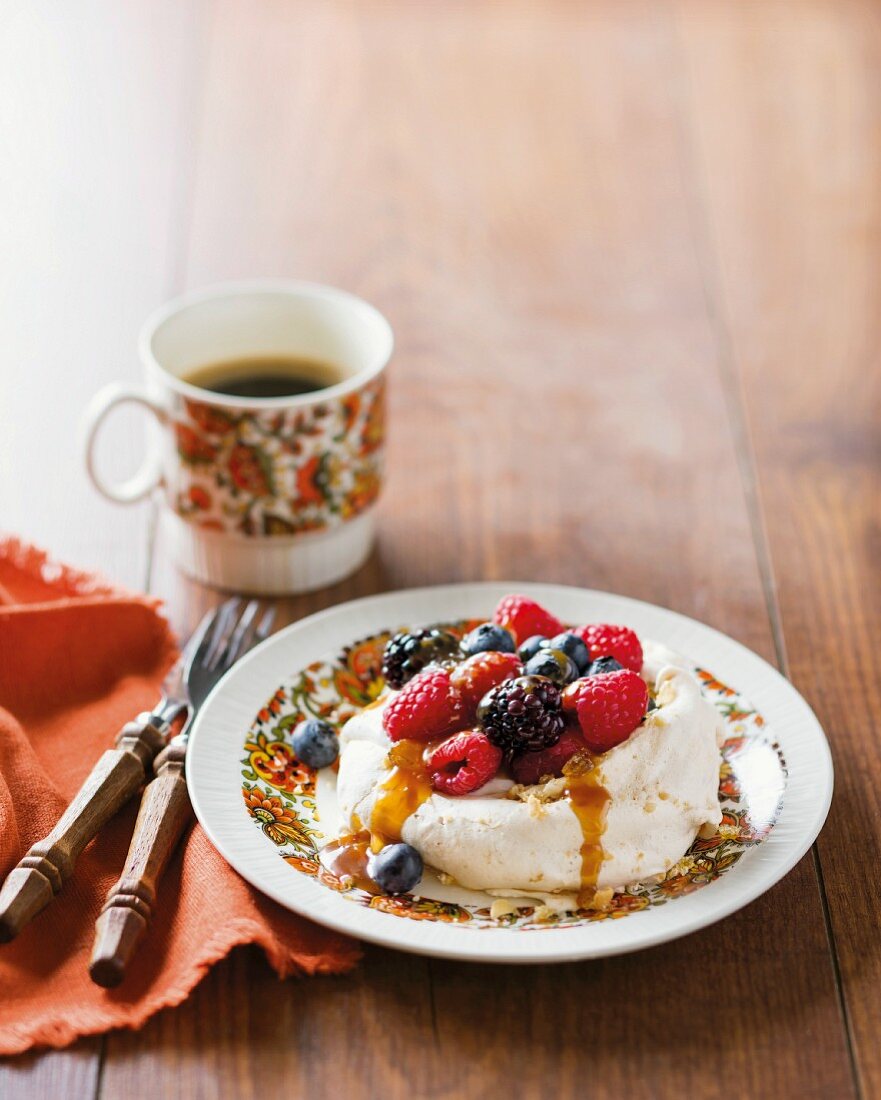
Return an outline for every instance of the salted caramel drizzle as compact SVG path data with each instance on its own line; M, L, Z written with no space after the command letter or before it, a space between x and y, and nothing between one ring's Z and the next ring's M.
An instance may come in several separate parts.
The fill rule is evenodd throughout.
M371 814L370 827L372 851L377 852L386 844L400 842L403 824L432 794L431 780L424 759L426 744L413 740L402 740L393 745L389 753L389 761L393 765L390 774L382 783Z
M600 781L598 769L594 766L591 770L569 777L566 793L573 811L578 819L582 830L580 888L577 899L579 907L588 908L593 904L597 882L604 856L602 837L605 830L610 799L610 795Z
M431 781L424 760L426 744L413 740L403 740L393 745L389 753L389 761L392 765L391 771L381 785L370 818L369 829L363 829L359 820L351 822L352 832L328 844L321 852L321 863L329 873L341 881L350 880L352 884L373 894L381 893L367 872L370 853L377 853L387 844L400 842L404 823L432 793Z

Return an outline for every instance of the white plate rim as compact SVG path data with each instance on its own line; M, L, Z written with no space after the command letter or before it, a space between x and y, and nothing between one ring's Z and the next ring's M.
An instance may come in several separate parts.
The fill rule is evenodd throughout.
M399 950L459 960L507 963L545 963L604 957L647 948L707 927L750 903L782 879L812 846L829 812L834 780L831 754L823 729L807 702L777 670L745 646L712 627L657 605L599 590L523 581L486 581L408 589L348 601L295 622L263 642L237 664L212 691L193 724L187 755L188 788L197 818L220 855L249 883L284 907L344 934ZM242 740L257 711L289 675L315 659L385 628L488 615L502 595L522 591L566 621L619 621L687 656L745 695L764 717L785 758L788 774L781 813L769 836L718 880L662 906L629 914L626 918L564 928L520 929L470 929L450 923L411 920L355 905L306 876L294 874L245 815L230 815L240 785Z

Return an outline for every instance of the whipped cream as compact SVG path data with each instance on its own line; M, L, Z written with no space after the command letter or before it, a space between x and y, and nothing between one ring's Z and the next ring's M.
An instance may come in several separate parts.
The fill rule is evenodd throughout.
M597 889L617 889L664 874L680 860L704 825L717 826L721 820L718 790L722 725L717 710L705 700L686 662L661 646L646 642L643 677L655 686L658 706L628 740L597 758L595 775L609 795ZM568 798L543 801L553 791L536 791L538 797L508 798L513 781L499 776L466 797L450 797L434 792L403 822L402 839L416 848L427 863L465 887L495 893L516 893L536 897L577 894L581 886L583 830ZM355 822L369 823L381 786L389 776L388 752L391 745L382 727L382 712L394 693L390 691L380 702L358 713L342 729L337 795L344 828Z

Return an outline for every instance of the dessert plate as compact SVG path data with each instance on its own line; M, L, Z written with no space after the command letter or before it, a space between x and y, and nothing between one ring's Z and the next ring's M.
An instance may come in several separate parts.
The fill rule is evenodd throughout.
M753 652L713 629L669 610L608 593L553 585L495 582L454 585L400 592L349 602L291 625L255 649L229 672L204 703L191 735L187 765L189 788L196 814L215 847L246 880L284 907L352 936L407 951L468 960L533 963L600 957L649 947L703 928L749 903L781 879L811 846L828 814L834 775L827 740L813 712L791 684ZM338 831L331 769L317 775L296 760L290 748L290 731L304 716L315 715L338 724L373 699L381 688L380 665L385 640L398 629L440 623L460 629L489 617L500 597L514 590L529 595L566 623L620 622L691 660L704 692L722 714L726 732L719 792L724 816L716 837L696 841L674 872L660 883L642 884L615 896L611 909L554 915L537 905L498 918L489 895L442 884L428 872L413 895L374 897L356 888L344 889L318 864L317 851Z

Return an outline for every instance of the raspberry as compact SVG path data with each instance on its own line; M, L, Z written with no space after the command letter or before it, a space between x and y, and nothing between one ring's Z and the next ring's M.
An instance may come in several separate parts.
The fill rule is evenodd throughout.
M588 689L588 678L578 678L563 689L561 700L562 709L565 714L576 715L579 699L582 692Z
M641 670L643 663L643 653L641 644L635 632L628 627L610 624L590 624L571 631L588 645L593 660L606 656L612 656L625 668L637 673Z
M578 721L588 747L595 752L604 752L623 742L638 726L645 715L648 701L648 690L644 681L629 668L592 677L577 682L570 687L580 686L575 696Z
M428 755L427 764L431 777L432 786L437 790L450 795L463 795L479 789L495 775L502 761L502 753L479 729L456 734L443 742Z
M458 654L458 643L456 638L447 632L437 629L431 628L410 632L400 632L392 637L386 645L383 660L383 674L386 681L393 688L400 688L408 681L430 663L454 657Z
M449 673L443 668L430 668L413 677L400 693L391 700L383 713L383 726L389 738L393 741L409 739L427 742L452 731L461 720L463 714L461 700L452 686Z
M578 752L587 752L587 746L581 734L574 730L566 729L556 744L538 751L523 753L512 762L513 777L520 784L535 784L545 777L556 777L562 775L563 765Z
M516 594L504 597L497 606L493 618L495 622L503 626L513 634L519 646L534 634L549 638L563 632L563 624L533 600L525 596Z
M519 675L523 668L521 660L513 653L494 651L489 651L474 654L451 671L451 683L460 696L466 709L471 713L476 713L476 709L480 701L486 693L503 681Z
M504 682L493 689L482 699L478 709L478 719L489 739L510 758L523 751L538 751L557 742L563 730L563 718L560 708L561 690L549 679L539 676L523 676Z

